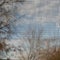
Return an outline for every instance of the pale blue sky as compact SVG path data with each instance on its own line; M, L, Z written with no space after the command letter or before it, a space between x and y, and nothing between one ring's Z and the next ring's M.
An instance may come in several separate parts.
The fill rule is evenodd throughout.
M47 23L46 23L43 25L35 23L33 24L22 24L15 26L15 32L14 36L16 36L12 38L19 38L23 36L24 34L24 32L25 34L30 27L31 27L37 30L38 29L44 28L43 29L43 38L46 38L56 36L57 37L58 36L59 37L60 36L60 32L59 33L58 30L60 31L60 28L58 29L59 28L55 25L57 24L53 22L49 22ZM13 31L14 31L14 30L13 29Z
M11 37L16 38L23 36L22 32L23 34L26 30L27 32L27 30L29 27L30 26L31 26L36 29L43 27L42 28L44 29L43 34L44 39L46 37L51 37L55 35L56 36L60 35L60 33L58 31L59 29L60 32L60 28L58 29L58 28L56 24L60 24L60 0L25 0L27 1L23 4L19 4L21 3L16 4L17 10L13 15L14 15L14 18L11 18L12 22L14 20L12 19L17 20L15 24L17 25L14 25L14 29L12 26L12 30L15 32L14 36Z

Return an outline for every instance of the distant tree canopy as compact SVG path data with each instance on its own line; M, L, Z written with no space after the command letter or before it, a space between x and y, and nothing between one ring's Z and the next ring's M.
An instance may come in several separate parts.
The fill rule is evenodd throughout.
M15 3L18 3L16 2L21 3L25 1L26 0L0 0L0 39L2 34L5 35L6 33L6 35L11 33L12 31L11 30L11 26L13 26L13 24L16 20L14 15L16 14L14 13L18 11L16 11L17 9Z

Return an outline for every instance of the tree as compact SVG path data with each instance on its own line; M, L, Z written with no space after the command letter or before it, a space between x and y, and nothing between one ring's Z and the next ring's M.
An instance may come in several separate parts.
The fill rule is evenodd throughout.
M41 43L42 42L42 39L41 39L42 38L43 29L37 29L37 30L33 28L28 29L28 31L26 32L24 40L28 41L29 44L29 48L28 48L29 52L26 51L27 54L27 57L24 60L38 60L38 58L40 57ZM37 31L38 30L38 31ZM23 56L23 55L22 55Z
M16 3L19 2L19 3L23 3L25 1L23 0L0 0L0 52L2 49L2 53L3 51L3 49L6 53L5 49L6 45L5 40L7 39L8 41L12 33L13 35L14 32L12 28L14 28L15 22L17 21L15 17L15 15L17 11ZM2 41L4 42L1 42ZM4 55L5 54L3 54L3 55Z
M14 24L17 20L16 21L15 15L17 11L16 3L18 2L21 3L22 3L26 0L0 0L0 32L1 34L0 35L3 34L8 34L9 35L12 31L11 25L12 26L13 26L14 29ZM1 38L2 37L0 37L0 38Z

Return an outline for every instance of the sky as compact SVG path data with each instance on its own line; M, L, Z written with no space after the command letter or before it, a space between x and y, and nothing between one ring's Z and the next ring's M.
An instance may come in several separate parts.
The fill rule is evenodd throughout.
M43 36L44 38L49 37L58 36L59 38L60 34L59 30L60 32L60 26L59 28L60 22L60 0L25 0L27 1L23 3L25 4L16 4L17 8L17 12L15 14L15 18L17 19L15 27L16 35L14 35L15 37L13 38L18 38L19 37L25 35L23 34L29 27L30 26L34 28L37 29L41 27L44 29ZM16 36L17 34L17 37Z
M19 3L13 3L13 6L8 5L4 7L8 8L8 6L10 10L10 8L14 8L11 10L14 10L10 13L15 17L11 17L11 26L14 19L15 20L17 21L14 23L13 22L14 27L13 25L12 29L15 33L13 37L13 34L11 37L16 39L17 38L22 37L24 34L28 29L29 28L31 27L37 30L37 29L41 28L39 29L43 28L44 32L43 30L43 36L44 38L56 36L60 37L60 31L59 33L60 29L60 0L26 0L24 1L26 2L22 3L17 2Z

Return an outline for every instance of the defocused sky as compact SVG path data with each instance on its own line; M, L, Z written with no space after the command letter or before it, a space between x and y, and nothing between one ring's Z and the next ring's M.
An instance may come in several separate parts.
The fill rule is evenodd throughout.
M21 32L25 32L28 28L30 26L37 28L35 29L42 27L44 30L43 35L44 39L46 37L59 36L60 36L60 32L58 31L60 31L60 27L58 26L60 23L60 0L27 0L22 4L16 4L17 8L17 12L15 13L15 17L17 20L15 28L17 28L15 30L16 34L15 36L14 34L15 38L22 36L23 36L23 33ZM16 36L17 34L17 37Z

